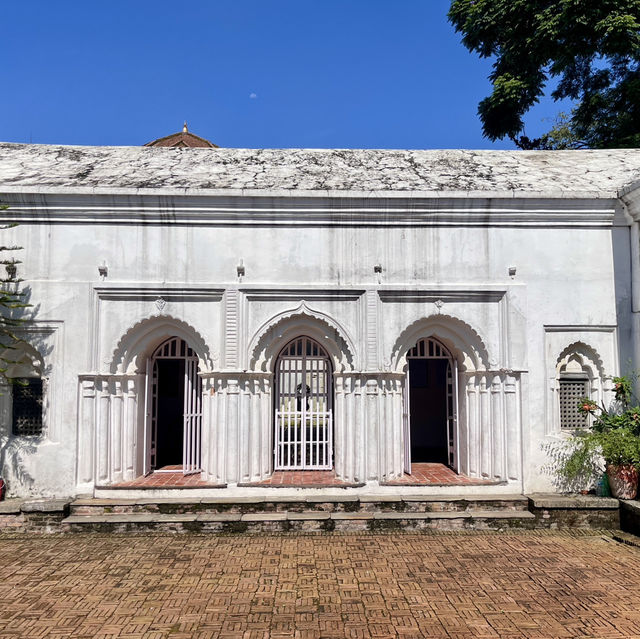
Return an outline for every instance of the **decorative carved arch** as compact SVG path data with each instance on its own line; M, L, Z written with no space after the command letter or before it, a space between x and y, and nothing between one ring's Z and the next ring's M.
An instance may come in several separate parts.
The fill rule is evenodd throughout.
M556 372L560 371L562 367L566 365L571 357L576 356L580 358L582 365L591 369L594 377L604 378L604 365L602 359L596 350L584 342L580 341L576 341L564 348L556 360Z
M346 330L335 320L326 314L309 308L303 300L296 308L279 313L266 322L256 331L249 344L249 368L253 370L270 371L281 349L295 337L305 335L314 339L327 351L332 361L334 371L353 370L355 361L356 351L353 341Z
M400 334L393 347L390 360L393 370L400 372L405 371L407 364L407 353L416 344L419 339L432 336L438 339L458 361L461 370L468 371L475 371L486 370L490 367L488 351L484 342L477 331L467 323L454 316L441 314L437 314L417 320L410 325Z
M157 346L165 339L171 337L181 337L198 355L200 372L210 371L213 367L209 350L202 336L197 330L187 323L170 315L161 315L143 319L132 326L121 338L113 352L110 368L110 374L144 372L146 360Z

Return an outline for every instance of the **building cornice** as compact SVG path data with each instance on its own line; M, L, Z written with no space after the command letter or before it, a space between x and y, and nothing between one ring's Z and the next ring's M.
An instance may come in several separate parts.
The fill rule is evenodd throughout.
M299 192L247 193L170 193L166 191L102 193L95 189L84 192L30 190L24 189L14 190L5 189L0 195L0 202L9 205L3 216L18 223L219 226L347 226L520 227L610 227L621 203L614 197L600 197L596 194L565 194L561 197L541 194L474 193L316 192L304 195Z

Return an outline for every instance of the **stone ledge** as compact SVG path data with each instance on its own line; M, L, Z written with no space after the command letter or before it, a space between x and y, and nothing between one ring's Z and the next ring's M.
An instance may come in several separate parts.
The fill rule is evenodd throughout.
M6 515L19 514L22 512L21 508L23 503L23 499L8 499L10 500L0 501L0 515Z
M267 497L263 496L240 496L236 497L204 497L199 501L203 505L210 505L221 504L225 505L234 504L258 504L265 503Z
M308 503L333 503L350 502L354 503L360 500L359 496L355 495L324 495L326 496L318 495L311 495L309 496L305 496L302 500Z
M203 522L236 522L241 520L241 513L205 513L198 515L196 521Z
M542 509L582 509L605 510L615 510L619 508L619 502L617 499L608 497L599 497L591 495L564 495L549 493L540 493L527 495L530 505L535 508Z
M165 498L143 498L135 500L132 500L135 505L144 506L164 504L177 505L197 505L201 503L201 498L182 498L169 497ZM119 499L117 503L122 503Z
M313 512L299 512L301 513L290 512L286 513L287 517L287 520L294 521L314 521L327 520L331 518L331 514L328 512L318 511Z
M469 518L469 514L465 512L460 511L456 512L447 512L445 517L440 516L444 513L404 512L399 513L395 512L378 512L372 514L375 520L404 520L417 519L421 520L428 519L444 519L465 518Z
M71 502L71 506L123 506L136 505L139 500L131 499L96 498L86 497L88 498L82 498L76 499Z
M527 503L527 497L521 494L471 494L467 495L453 494L428 495L420 494L402 494L398 497L403 501L408 502L416 502L420 501L431 502L478 502L489 501L493 502L510 501L517 501Z
M374 518L374 514L365 512L332 512L329 517L333 520L370 520Z
M535 519L535 515L527 511L438 511L436 512L387 512L373 513L375 519L395 520L412 519L427 520L438 519L442 520L461 519L467 519L471 520L480 519L512 519L516 520L527 519Z
M71 499L50 499L46 500L23 501L21 508L22 512L62 513L64 513L72 501Z
M135 513L133 514L126 514L86 515L72 515L62 520L61 524L106 524L139 523L154 523L167 520L164 518L172 516L166 515L144 514Z
M536 519L536 516L532 513L528 511L479 511L467 511L471 519L484 519L482 518L491 519Z
M277 512L275 513L252 513L242 514L240 521L245 522L266 522L285 521L287 518L287 512Z
M260 482L240 482L236 485L241 488L257 488L280 489L325 489L330 488L333 490L341 490L353 488L360 488L365 486L365 483L339 483L329 485L321 483L313 484L267 484Z

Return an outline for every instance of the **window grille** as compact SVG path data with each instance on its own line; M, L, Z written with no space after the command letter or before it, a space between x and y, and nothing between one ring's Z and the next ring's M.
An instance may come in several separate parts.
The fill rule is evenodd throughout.
M42 435L43 427L43 384L42 379L36 378L21 378L13 385L12 392L12 412L13 416L12 425L12 429L13 435L20 436L38 436Z
M588 414L578 412L579 400L589 396L589 382L585 379L559 379L559 386L560 418L560 425L563 430L586 428L588 425Z

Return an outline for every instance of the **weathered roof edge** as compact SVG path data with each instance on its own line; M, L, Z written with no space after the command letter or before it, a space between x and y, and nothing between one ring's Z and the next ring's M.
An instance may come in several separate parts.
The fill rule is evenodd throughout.
M281 149L221 149L213 153L199 153L197 148L167 150L150 147L99 147L0 143L0 192L45 193L164 194L287 197L351 197L382 198L386 197L545 198L617 198L640 187L640 150L530 151L467 150Z
M322 199L395 200L451 200L462 199L493 200L565 200L569 199L582 200L618 200L619 194L601 191L567 191L560 189L552 191L521 191L517 190L491 191L486 190L458 191L427 190L423 191L381 190L366 191L319 189L300 190L286 189L206 189L171 187L142 188L128 187L90 187L20 186L4 185L0 183L0 200L2 194L61 195L77 196L90 195L117 196L155 196L168 197L181 196L218 198L223 197L235 198L240 197L269 199L278 198ZM640 189L640 183L636 188Z

